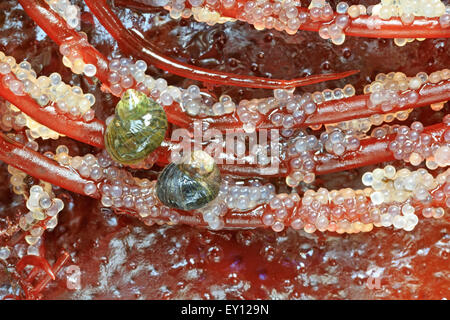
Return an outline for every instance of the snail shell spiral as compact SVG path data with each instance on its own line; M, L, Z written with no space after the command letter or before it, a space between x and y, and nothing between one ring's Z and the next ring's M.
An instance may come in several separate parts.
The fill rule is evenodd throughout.
M134 164L143 160L160 145L164 138L168 125L167 118L164 110L159 104L142 93L131 89L125 92L116 107L115 112L115 117L107 127L105 135L105 146L107 151L115 161L125 164Z
M156 195L162 203L172 208L184 210L192 210L201 208L216 198L220 190L221 178L219 169L213 159L206 153L202 151L195 151L186 157L178 164L172 163L165 167L158 178L156 186Z

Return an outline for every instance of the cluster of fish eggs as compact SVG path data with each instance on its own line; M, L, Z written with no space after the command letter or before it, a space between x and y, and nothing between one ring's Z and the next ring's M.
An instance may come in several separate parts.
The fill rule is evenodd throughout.
M13 110L10 106L12 106L9 103L0 101L0 128L6 132L11 130L20 131L25 127L27 122L26 115L21 112L17 110Z
M50 183L42 183L31 186L27 195L26 207L30 211L19 218L19 227L26 232L25 240L29 245L28 250L28 254L33 255L39 255L37 244L45 230L55 228L58 222L57 214L65 207L63 201L55 196L52 191ZM14 187L21 187L14 191L20 194L26 194L25 189L26 185L23 180L27 176L23 172L8 165L8 170L11 175L10 180Z
M367 6L367 8L363 5L353 5L349 6L346 2L339 2L336 7L337 16L331 25L323 25L319 30L319 35L324 39L330 39L335 44L342 44L345 40L345 36L344 32L349 23L350 18L355 19L362 15L368 14L375 18L380 18L387 21L393 17L400 17L403 25L409 25L413 23L415 18L419 16L428 18L439 17L439 23L442 28L446 28L450 26L450 6L446 7L442 1L438 0L382 0L380 4ZM414 41L414 39L396 38L393 42L399 46L404 46L406 43ZM376 20L373 19L369 21L369 28L376 29L378 28ZM425 40L422 38L416 40Z
M137 212L141 218L150 218L155 219L162 215L170 217L172 222L176 222L178 218L178 213L162 205L154 194L155 188L155 182L145 178L141 179L134 177L126 170L118 168L107 152L104 150L96 156L91 154L87 154L82 157L78 156L70 157L69 150L64 144L57 147L55 154L47 151L45 155L57 161L61 165L73 168L84 178L92 180L85 185L84 189L85 195L92 195L99 191L101 198L101 203L103 207L125 208Z
M214 25L216 23L222 23L233 20L232 19L223 17L217 12L213 10L219 8L222 4L223 8L230 8L234 6L236 0L187 0L161 0L157 2L160 4L165 3L165 8L169 9L171 18L176 19L181 17L186 18L193 16L195 20L200 22L204 22L210 25ZM202 7L205 3L207 7Z
M345 98L351 97L355 95L356 91L353 85L349 84L348 84L341 88L337 88L333 90L331 89L326 89L321 92L319 91L312 93L312 97L313 101L317 104L321 104L327 101L338 100Z
M315 179L314 168L315 170L316 164L313 155L316 151L321 150L323 146L320 141L316 136L307 134L305 131L301 130L297 132L295 137L290 138L287 147L287 156L289 163L289 171L286 180L286 184L290 187L297 187L302 181L306 183L312 183Z
M349 188L338 190L328 190L323 187L316 191L312 190L307 190L302 199L300 207L292 218L291 226L295 229L303 229L306 233L311 233L317 230L322 231L328 231L340 233L346 233L367 232L372 230L374 224L377 220L377 211L371 210L370 202L367 197L367 194L362 190L354 190Z
M334 19L333 23L321 26L318 33L321 38L326 40L330 40L334 45L340 45L344 43L346 38L345 33L345 28L349 25L350 21L350 17L355 18L362 14L366 14L366 7L363 5L353 5L349 7L347 3L342 2L337 5L336 10L338 14Z
M146 75L145 73L147 69L147 64L144 60L139 60L134 63L132 59L126 58L122 58L118 59L111 59L109 62L109 71L108 78L110 85L110 89L112 93L119 96L124 91L140 83L143 90L145 84L145 89L153 90L154 89L161 91L167 87L167 83L160 83L161 79L157 84L154 79Z
M443 141L435 141L432 136L423 132L424 127L422 123L417 121L412 123L410 127L404 126L400 126L396 128L396 137L389 145L389 149L394 155L396 159L403 160L417 166L425 160L426 166L433 171L439 167L445 167L450 165L450 128L446 129L443 135ZM450 114L444 117L443 121L449 128L450 124Z
M450 69L443 69L443 70L434 72L428 75L424 72L419 73L413 77L407 77L404 73L398 72L392 72L387 74L380 73L375 77L375 81L368 85L364 89L364 93L370 93L370 100L368 107L372 109L379 108L385 112L391 111L395 106L401 106L416 103L420 95L415 91L427 83L436 84L443 80L448 80L450 77Z
M195 0L181 1L171 0L166 6L170 11L172 17L177 18L181 17L186 18L193 15L196 20L201 22L205 22L211 25L218 23L223 23L230 20L221 16L216 10L225 9L231 9L237 6L237 12L236 18L254 25L257 30L270 29L274 28L279 31L284 31L294 34L298 29L302 23L306 22L308 14L304 12L298 12L297 7L293 1L274 2L266 1L247 1L243 7L238 6L238 1L234 0ZM324 13L320 12L320 16L325 15L332 16L332 10ZM191 7L191 9L186 8L186 6Z
M146 224L151 225L156 221L158 223L163 223L161 218L168 218L171 224L175 224L179 222L180 216L178 212L166 206L162 205L155 193L156 182L145 179L140 179L131 175L128 171L119 169L114 167L109 167L105 172L105 176L100 185L99 190L101 194L101 202L104 207L112 207L118 209L134 211L141 217Z
M13 192L18 195L25 195L27 192L29 188L25 180L26 179L28 175L24 172L14 167L10 166L8 166L8 171L10 174L10 183L12 186Z
M25 231L29 231L29 235L24 238L31 245L35 244L43 233L45 229L53 229L57 224L57 214L64 208L64 204L62 200L54 196L49 185L44 185L45 189L39 185L33 185L29 191L29 196L26 202L26 207L31 211L20 219L19 226ZM43 226L33 226L42 220L46 220L45 225Z
M262 221L264 225L271 227L275 232L280 232L284 229L287 224L287 220L292 214L293 209L297 206L300 201L300 197L297 193L293 193L289 194L285 193L281 193L273 196L267 200L268 202L266 209L262 217Z
M403 121L407 120L409 116L413 109L408 109L393 113L381 114L377 114L365 119L367 121L364 126L364 130L359 132L364 132L364 133L368 132L373 125L378 126L382 124L384 125L376 128L372 131L370 135L378 139L382 139L388 134L395 132L395 128L399 125L393 125L383 124L383 122L389 123L395 121L393 120Z
M64 145L59 145L56 149L54 154L49 151L45 152L44 155L56 161L61 165L70 167L77 171L82 177L90 179L96 182L102 180L104 177L106 167L107 168L112 164L112 160L104 150L99 158L91 154L87 154L82 157L78 156L71 157L69 154L69 148ZM92 182L85 185L84 191L87 195L93 195L97 190L96 183Z
M346 85L343 89L339 88L332 90L327 89L322 92L306 93L302 95L298 94L293 94L293 90L278 89L274 90L273 97L261 99L241 100L236 111L239 119L243 124L243 129L249 133L254 132L258 124L262 119L261 115L268 115L271 122L275 127L279 127L283 129L290 129L305 122L308 116L312 115L317 109L317 105L327 101L341 99L353 96L355 92L353 85ZM270 112L276 110L275 112Z
M141 60L134 61L132 58L112 58L109 63L109 73L108 78L110 85L110 89L113 94L120 96L127 90L131 88L136 88L136 90L143 93L152 98L163 106L170 106L175 102L179 103L183 110L191 116L201 116L205 115L218 116L234 112L236 106L229 96L223 94L217 102L210 96L203 93L197 85L192 85L185 89L179 88L175 86L169 86L167 82L164 78L155 79L145 73L148 67L145 61Z
M45 0L52 10L56 11L67 23L68 26L73 29L76 29L80 27L81 17L81 12L79 7L71 4L70 0Z
M263 184L258 180L250 181L244 184L239 184L230 179L224 179L224 182L221 187L221 193L228 208L240 211L246 211L251 209L273 197L275 190L274 184L269 183Z
M154 186L151 181L147 180L142 181L138 181L125 178L124 176L114 180L120 172L116 170L108 170L105 177L109 181L104 181L101 185L100 190L102 194L101 202L104 207L114 207L118 208L122 207L129 208L136 208L140 216L144 218L148 216L157 217L159 214L159 209L156 205L156 198L153 194Z
M321 92L307 93L301 95L297 94L293 94L293 90L278 89L274 90L273 97L259 99L245 100L241 100L238 105L236 112L239 119L243 124L243 129L248 133L254 132L258 124L262 119L261 115L265 115L269 114L269 119L274 126L282 128L288 134L294 126L304 123L308 116L314 113L317 109L317 105L327 101L341 99L355 95L355 88L351 85L346 85L343 89L339 88L332 90L327 89ZM276 112L270 112L276 108ZM285 135L290 137L290 134Z
M223 192L219 192L219 194L216 199L207 204L205 207L198 209L202 216L204 223L205 221L212 230L219 230L224 227L224 223L223 218L228 211L227 206L224 201L224 196Z
M395 133L397 133L400 126L401 125L396 124L392 125L384 124L381 126L376 128L371 132L370 136L375 138L378 139L384 139L387 135Z
M387 166L383 169L376 169L372 172L368 172L363 175L362 180L363 184L372 188L373 192L370 195L371 202L375 205L388 204L394 204L398 207L399 204L415 201L420 202L423 206L422 214L426 217L430 217L429 212L433 212L433 218L441 218L445 212L442 207L433 208L432 203L438 202L449 208L450 202L449 198L450 190L450 181L449 170L439 175L435 178L425 169L421 169L412 172L405 168L401 169L397 171L394 166ZM395 209L391 209L391 216L382 216L380 222L384 226L390 226L393 222L394 217L392 211L398 213L399 211ZM409 211L414 211L407 207Z
M81 32L82 37L81 40L73 40L67 41L61 44L59 48L60 53L63 55L62 61L64 66L70 69L74 73L79 75L83 74L87 77L94 77L97 73L97 67L93 64L85 62L82 53L83 53L83 49L89 46L87 39L87 35L85 33Z
M435 178L424 169L412 172L404 168L397 172L393 166L387 166L383 169L379 168L367 173L363 177L363 184L372 187L361 190L346 189L329 191L323 188L316 191L308 190L302 199L301 206L291 220L291 226L296 229L303 228L306 232L323 231L327 230L342 233L366 232L371 231L373 227L385 227L394 226L394 228L410 231L417 225L418 219L413 201L421 201L425 208L421 211L424 217L441 218L446 211L441 207L432 207L433 201L440 201L448 206L449 180L449 171L442 173ZM441 188L431 193L437 187Z
M234 20L220 15L220 10L228 10L236 8L236 18L253 25L257 30L270 29L287 32L289 34L295 34L303 24L309 20L321 22L331 22L320 27L319 34L323 39L330 39L334 44L339 45L343 44L345 40L345 30L352 20L362 15L370 15L375 19L369 20L369 28L375 29L379 28L377 18L388 20L393 17L400 17L403 25L409 25L413 23L416 16L432 18L438 17L441 28L450 28L450 6L446 7L442 1L438 0L383 0L380 4L367 6L361 5L350 5L345 1L337 3L335 12L326 0L312 0L309 5L308 10L299 10L302 4L297 1L289 0L272 2L268 0L248 1L241 7L236 0L161 0L153 2L153 5L164 7L170 11L170 16L175 19L182 17L188 18L192 15L198 21L213 25L217 23L223 23ZM398 46L402 46L415 39L393 39Z
M36 73L32 68L30 63L26 61L17 64L13 57L7 56L2 52L0 52L0 74L6 75L4 80L8 87L15 95L22 96L28 93L40 106L44 107L50 102L56 103L57 110L68 115L84 119L86 121L90 121L94 118L95 114L91 108L95 103L95 97L90 93L84 94L81 88L76 86L71 86L64 83L59 73L52 73L49 77L44 76L37 77ZM16 78L7 76L12 71Z
M272 104L268 104L268 110L270 110L279 106L285 105L286 114L282 110L275 112L270 115L270 120L274 126L287 129L291 128L295 125L302 124L308 116L314 113L317 109L317 105L313 100L311 94L307 93L300 95L293 95L289 90L276 89L274 92L274 102L275 106Z
M127 90L131 88L136 88L136 90L145 94L164 106L171 106L174 102L181 103L183 108L191 113L196 116L202 107L202 102L190 104L187 108L187 104L192 101L199 102L201 93L199 86L192 86L185 90L174 86L169 86L166 80L162 78L155 79L145 73L148 67L145 61L141 60L134 61L132 58L121 58L114 58L109 61L109 73L108 77L110 85L110 89L113 94L120 96Z
M17 132L27 127L26 134L30 141L38 138L47 139L57 139L62 135L40 124L24 113L20 111L17 107L11 104L6 102L4 103L0 102L0 127L3 131L7 132L13 130ZM34 150L38 149L32 148Z
M357 150L360 146L360 141L356 133L350 130L345 131L338 128L336 128L329 132L324 132L320 135L320 139L326 151L333 154L337 155L341 155L349 151L353 151Z
M399 17L402 24L405 26L411 25L414 21L416 17L423 17L430 18L439 17L439 23L442 28L446 28L450 27L450 6L446 7L442 1L438 0L382 0L381 3L376 5L371 8L371 14L375 17L379 17L384 20L388 20L394 17ZM394 43L398 46L403 46L415 40L412 38L395 38ZM417 40L421 41L425 40L425 38L418 38ZM376 25L371 25L371 27L376 28Z
M209 96L201 92L200 88L196 85L191 85L185 90L183 90L181 97L181 105L184 111L191 116L203 116L207 115L214 116L221 116L227 114L233 113L236 108L236 104L232 100L230 96L226 95L221 95L217 102Z
M275 196L275 188L273 184L269 183L264 184L258 180L240 181L238 182L231 177L225 176L222 180L219 193L216 199L203 208L199 209L202 214L204 222L207 222L210 228L216 230L223 228L224 223L222 218L229 210L241 212L245 212L253 209L259 205L266 203L267 201Z
M245 21L254 26L256 30L270 29L274 29L278 31L285 31L289 34L295 34L303 23L310 19L314 21L322 21L327 22L332 20L334 12L331 6L324 0L313 0L310 5L308 11L299 10L301 4L296 1L290 0L275 2L266 0L258 1L248 1L242 6L238 6L238 1L234 0L190 0L186 1L180 0L162 0L160 4L169 10L172 18L187 18L193 15L196 20L201 22L205 22L211 25L218 23L224 23L234 19L222 17L219 10L237 8L236 17L238 20ZM338 42L343 42L342 38L345 39L345 35L341 32ZM345 16L346 22L344 27L347 25L349 17ZM366 12L361 7L360 12ZM352 7L351 12L355 12Z
M381 3L374 6L372 10L372 15L376 15L385 20L389 20L393 17L401 17L402 22L407 25L410 24L414 21L414 17L425 17L430 18L443 16L447 14L445 4L439 0L381 0Z
M285 31L289 34L295 34L303 23L305 23L309 18L315 21L330 21L333 16L333 9L324 1L312 1L309 8L310 8L309 12L300 11L298 3L294 1L287 1L270 3L270 1L251 1L246 3L241 12L238 12L237 19L242 20L254 25L257 30L261 30L265 28L270 29L274 29L278 31Z
M329 231L341 233L346 233L367 232L372 230L374 225L379 220L381 209L372 206L367 196L370 191L348 189L334 190L330 191L321 187L318 191L311 190L307 190L302 199L296 193L286 194L279 194L270 200L263 215L262 220L265 225L271 226L273 230L279 232L288 224L293 228L297 230L303 229L305 232L312 233L317 230L322 231Z
M393 133L396 125L392 126L386 124L382 125L385 122L389 123L396 120L403 121L407 120L409 116L413 109L406 109L408 110L403 110L392 113L380 114L376 114L369 116L371 117L350 120L332 124L325 124L326 133L331 133L337 129L343 132L348 133L358 139L362 135L367 134L373 126L383 126L373 129L370 135L373 137L380 139L384 138L388 134Z

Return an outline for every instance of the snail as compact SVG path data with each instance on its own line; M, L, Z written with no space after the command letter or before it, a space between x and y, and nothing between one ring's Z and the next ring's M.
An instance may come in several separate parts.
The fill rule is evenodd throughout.
M220 172L213 158L203 151L194 151L183 158L180 163L172 163L166 166L159 176L156 185L156 195L162 203L172 208L184 210L192 210L201 208L216 198L219 192L221 181Z
M142 93L132 89L125 92L116 107L114 119L108 124L105 135L105 146L107 151L114 160L123 164L134 164L140 162L159 146L164 139L168 124L167 118L164 110L159 104Z

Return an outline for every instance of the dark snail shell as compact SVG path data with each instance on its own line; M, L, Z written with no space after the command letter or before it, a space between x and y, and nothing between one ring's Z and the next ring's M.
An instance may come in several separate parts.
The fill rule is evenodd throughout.
M172 163L165 167L163 171L159 175L156 186L156 194L160 201L169 207L184 210L192 210L201 208L216 198L219 192L221 180L220 172L215 162L209 155L202 151L196 151L188 155L180 164Z
M125 92L116 107L115 112L115 117L107 127L105 135L105 145L106 149L112 158L116 161L125 164L132 164L137 163L144 159L162 143L168 126L167 118L164 110L159 104L142 93L131 89Z

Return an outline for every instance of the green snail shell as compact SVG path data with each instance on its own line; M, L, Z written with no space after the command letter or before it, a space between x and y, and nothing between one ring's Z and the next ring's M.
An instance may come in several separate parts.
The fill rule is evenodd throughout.
M215 162L209 155L202 151L194 151L178 164L172 163L165 167L163 171L159 175L156 186L156 194L160 201L169 207L184 210L192 210L201 208L216 198L219 192L221 180L220 172Z
M167 118L164 110L159 104L142 93L131 89L125 92L116 107L115 112L115 117L107 127L105 135L105 146L107 151L115 161L125 164L132 164L137 163L144 159L162 143L168 126Z

